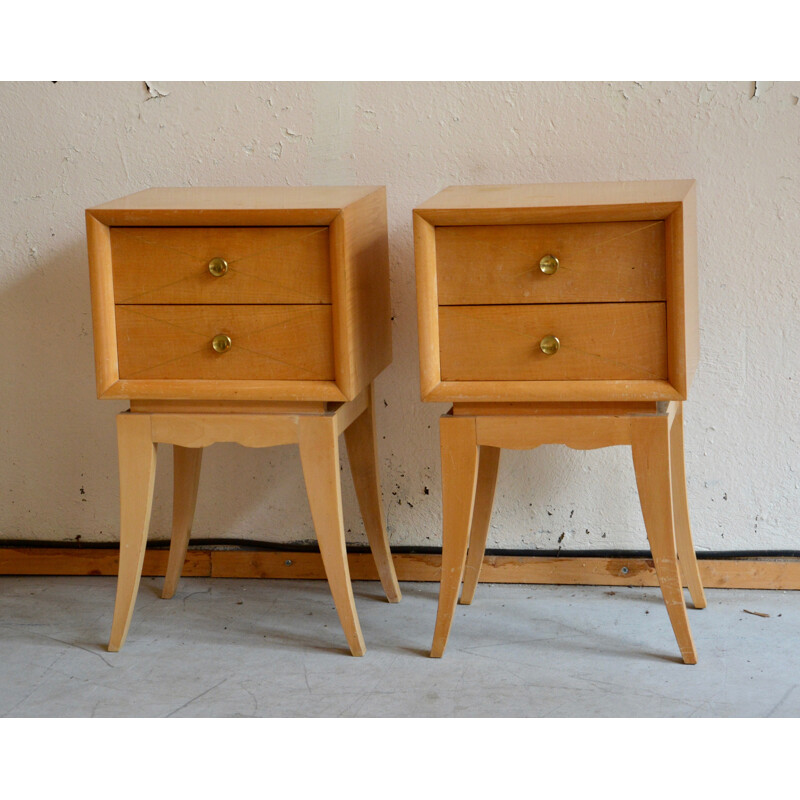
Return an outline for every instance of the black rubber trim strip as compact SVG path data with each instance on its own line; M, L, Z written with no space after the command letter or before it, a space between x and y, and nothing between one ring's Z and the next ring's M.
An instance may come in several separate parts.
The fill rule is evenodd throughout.
M545 550L487 549L486 556L565 558L607 558L648 559L652 557L649 550L626 550L622 549L584 550L550 549ZM273 543L243 539L208 538L191 540L189 549L202 549L221 548L232 550L278 552L296 552L319 553L317 543ZM771 559L800 559L800 550L737 550L733 551L697 551L697 559L702 560ZM119 544L115 542L104 542L21 540L1 540L0 548L119 549ZM441 548L427 547L393 546L392 553L400 555L441 555ZM164 549L169 548L169 540L154 540L147 543L147 548ZM352 553L369 553L369 547L365 545L348 545L347 550Z

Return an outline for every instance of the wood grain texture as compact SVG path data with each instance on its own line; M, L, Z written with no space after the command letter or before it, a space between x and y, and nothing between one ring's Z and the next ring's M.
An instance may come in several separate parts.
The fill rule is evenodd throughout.
M423 400L427 400L429 394L441 384L440 350L439 346L440 336L439 325L435 227L415 213L413 217L418 325L418 342L419 346L421 394Z
M146 190L87 210L97 361L98 396L112 399L266 401L340 401L352 399L391 361L391 324L385 187L194 187ZM125 361L123 378L119 374L119 359L129 359L131 348L117 340L122 305L132 308L187 305L214 308L228 303L244 310L260 305L328 306L331 319L322 338L289 327L281 346L290 357L256 348L257 357L227 372L207 369L215 362L192 356L186 329L180 335L157 331L151 337L178 350L171 366L157 359L152 363L143 348L133 354L145 371L130 375L130 361ZM207 262L213 254L230 260L229 272L218 279L207 273ZM112 273L119 266L118 299L126 301L114 307ZM116 244L112 260L110 227Z
M666 417L652 418L641 417L631 427L633 460L641 507L656 573L669 617L683 659L686 664L697 664L697 654L690 630L678 564L673 510L669 426Z
M320 552L334 603L352 655L361 657L366 650L353 595L346 550L341 497L338 439L333 418L313 417L299 418L299 435L300 455L309 503Z
M693 542L689 512L686 479L683 428L683 403L675 403L676 413L670 427L670 457L674 522L680 570L683 581L689 588L694 607L698 609L706 608L706 600Z
M485 414L472 417L447 415L441 418L444 522L442 576L440 597L451 598L455 559L462 544L463 518L473 507L473 502L465 494L466 483L473 478L474 465L469 450L474 440L491 457L487 464L478 466L477 488L462 602L469 605L472 601L483 559L489 516L496 478L498 448L531 449L544 444L561 444L578 449L591 449L615 445L631 445L639 495L654 564L670 620L685 663L694 664L697 658L688 623L682 588L682 577L678 562L679 546L686 569L683 573L701 607L705 604L688 523L688 509L673 505L673 486L683 479L683 472L673 462L672 441L679 445L674 456L683 458L682 444L675 425L680 421L681 403L669 403L641 413L597 414L541 414L496 416ZM459 479L461 488L459 525L448 532L446 477L454 484ZM433 651L440 655L446 642L449 626L440 598L440 613ZM683 525L680 546L676 539L675 522ZM455 422L465 426L456 430ZM464 465L459 476L459 463Z
M97 394L99 398L118 381L117 344L115 320L114 294L111 267L111 250L109 229L88 212L84 215L86 221L90 284L92 303L92 318Z
M432 646L430 655L434 658L442 657L448 640L463 575L473 512L478 471L478 446L474 420L470 418L445 416L440 419L440 439L442 466L442 497L443 519L442 548L442 566L437 614Z
M440 226L435 229L438 300L441 305L540 303L580 303L665 301L666 294L664 221L539 225L510 225ZM547 276L540 269L538 261L547 254L558 257L559 263L556 273Z
M494 499L501 449L480 444L477 484L469 542L462 592L459 602L465 605L471 604L479 581L481 568L483 564Z
M152 442L150 418L124 413L117 416L120 493L120 542L119 567L115 605L108 650L112 652L118 652L125 642L131 621L139 586L151 515L156 465L156 444Z
M668 381L443 381L432 388L424 399L430 402L475 402L488 403L497 401L524 402L560 402L562 397L574 397L576 402L625 402L626 398L636 402L649 401L679 400L680 396Z
M188 547L194 515L198 490L203 448L186 448L175 445L173 449L173 509L171 543L162 594L162 598L167 599L173 597L180 579Z
M437 225L460 224L509 224L611 221L653 219L663 219L675 210L694 184L692 180L670 181L590 182L584 183L450 186L416 207L415 212Z
M141 413L125 412L118 417L122 519L118 587L110 649L119 650L126 637L143 567L154 481L156 444L162 442L174 445L174 506L172 538L162 596L173 597L179 580L188 545L196 500L203 447L218 442L234 442L251 447L265 447L298 442L308 498L319 546L334 601L352 654L361 656L365 650L349 577L342 511L338 438L344 430L353 461L354 480L370 543L390 600L397 603L401 595L394 570L382 512L377 463L371 384L355 400L319 414Z
M570 304L491 306L441 306L439 312L441 374L444 381L517 381L664 380L667 376L667 359L665 305L661 303L610 303L606 304ZM539 348L540 341L550 334L560 339L560 349L555 355L545 355ZM567 392L559 399L566 400L576 399Z
M683 305L683 324L685 332L686 360L685 366L686 396L697 369L700 357L699 302L698 248L696 187L693 185L686 195L681 206L682 236L681 242L683 247L681 266L684 290Z
M242 304L329 304L331 300L328 227L157 227L115 227L110 229L115 303L197 304L237 303ZM208 263L215 257L225 258L229 270L217 278L209 272Z
M392 361L391 314L386 198L385 189L380 188L348 205L330 224L330 236L333 303L333 344L335 356L337 384L348 400L355 398Z
M299 416L289 415L238 414L234 415L190 413L169 413L165 414L141 415L150 419L153 441L171 444L187 448L202 448L218 442L233 442L249 447L268 447L298 442L297 429Z
M327 404L321 401L292 402L288 401L234 401L200 400L189 401L175 400L131 400L130 409L133 413L208 413L231 414L241 413L250 414L284 414L325 413Z
M340 404L329 404L328 409L328 416L332 415L336 435L338 436L345 432L350 425L367 410L371 401L371 383L354 400Z
M119 380L104 392L102 398L132 398L154 400L204 400L259 401L340 402L346 399L334 381L288 380L224 380L220 379L198 380L176 379L133 379L129 380Z
M382 586L390 603L400 602L402 596L393 565L391 550L386 527L379 475L373 388L371 384L366 391L367 407L345 429L344 434L353 482L370 548L377 567Z
M456 416L477 416L488 415L492 416L571 415L610 415L635 413L644 414L657 412L658 406L656 402L629 402L625 403L603 402L590 403L552 402L528 403L478 403L461 402L453 404L452 414Z
M632 182L449 187L414 209L422 398L431 402L552 402L567 398L580 402L684 400L698 359L695 192L693 180ZM560 379L536 374L518 377L499 369L498 377L468 378L469 371L452 381L439 346L455 349L461 346L443 328L444 307L480 305L559 304L574 300L589 304L596 299L636 302L641 290L644 298L667 299L658 371L646 366L649 375L624 373L620 379L609 375L597 380L590 370L579 378ZM547 239L557 243L562 264L573 262L588 248L597 254L572 272L562 265L553 276L536 274L540 246L552 251ZM628 231L631 235L603 239L602 230ZM482 347L486 352L492 347L484 337ZM666 351L666 369L660 356ZM527 261L531 248L537 255ZM616 274L612 265L623 267Z
M572 448L585 450L630 444L632 419L625 416L611 416L538 415L527 418L517 416L501 417L481 416L474 418L478 444L508 449L530 449L547 444L562 444Z
M331 307L322 305L123 305L116 308L120 378L124 379L265 380L328 380L334 377L332 341ZM231 350L221 354L212 349L211 342L216 334L227 334L232 340Z
M582 381L443 381L432 388L423 399L433 402L560 402L565 397L572 397L576 402L659 401L677 400L682 398L667 380L618 380L614 381L586 380Z
M531 555L485 556L480 574L483 583L657 587L658 583L652 559L625 557L597 557L588 550L585 556L544 557ZM183 577L216 577L225 578L326 580L320 553L237 549L195 549L189 548L183 570ZM0 575L116 576L118 571L119 551L87 545L79 548L52 546L20 547L0 547ZM703 559L698 562L701 579L706 589L758 589L788 591L800 590L800 558L763 558ZM399 581L439 582L441 573L441 555L394 553L393 560ZM379 580L373 556L368 553L348 553L348 562L352 580ZM150 577L164 576L168 560L168 550L151 548L145 553L142 575Z
M158 225L183 226L243 225L250 226L310 225L328 225L343 208L382 187L334 187L240 186L236 187L163 187L147 189L88 209L105 225L137 226Z
M698 293L696 213L696 194L693 187L680 207L666 219L666 232L668 279L667 283L669 362L670 380L685 400L699 361L699 316Z

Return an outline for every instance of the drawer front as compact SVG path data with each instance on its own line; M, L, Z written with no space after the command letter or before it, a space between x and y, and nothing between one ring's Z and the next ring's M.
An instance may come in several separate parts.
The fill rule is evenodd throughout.
M575 303L664 301L666 297L666 269L665 228L663 220L567 224L469 226L445 226L436 228L435 241L439 304L446 305L541 303ZM540 260L547 255L557 257L558 263L555 273L547 274L540 268Z
M206 305L117 305L116 322L120 379L265 380L334 380L331 306L325 305ZM220 353L213 349L212 340L221 334L230 337L230 348Z
M327 227L112 227L110 233L115 303L129 304L196 304L200 303L251 304L326 304L331 302L331 286L329 262L329 236ZM227 267L216 276L208 269L212 259L224 259Z
M658 380L667 378L667 346L666 309L664 303L517 305L495 306L448 306L439 308L441 379L446 381L521 380L539 381L556 380ZM551 355L543 353L539 343L547 336L556 336L560 344L558 351Z

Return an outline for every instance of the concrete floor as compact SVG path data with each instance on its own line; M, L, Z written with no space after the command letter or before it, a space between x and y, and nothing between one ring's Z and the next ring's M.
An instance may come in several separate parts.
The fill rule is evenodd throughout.
M130 634L121 653L106 652L116 579L96 577L0 577L0 717L381 717L474 716L579 717L800 716L800 592L710 590L707 610L689 612L700 661L696 667L683 665L657 589L481 584L472 607L459 607L444 659L427 658L436 611L438 583L406 583L403 603L389 606L376 582L355 583L356 600L368 650L363 659L349 657L326 583L317 581L274 581L186 578L173 601L159 599L160 579L143 579ZM742 609L770 614L769 619L749 614Z

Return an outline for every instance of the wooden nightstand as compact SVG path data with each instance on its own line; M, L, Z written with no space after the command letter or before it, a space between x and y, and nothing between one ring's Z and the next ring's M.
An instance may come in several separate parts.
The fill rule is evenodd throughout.
M706 606L689 526L683 461L682 408L699 358L694 181L653 182L456 187L446 189L414 210L422 400L453 402L453 410L440 420L443 503L443 561L438 614L431 656L439 657L444 652L463 576L462 603L471 603L485 549L501 448L525 449L556 442L580 449L631 444L642 510L659 581L684 662L697 662L688 622L680 577L688 584L695 607Z
M163 597L172 597L179 579L189 541L199 477L202 448L216 442L234 442L254 448L298 442L316 534L333 598L352 653L360 656L365 650L353 598L346 554L340 490L338 435L344 433L366 532L389 601L401 599L385 528L378 478L372 380L392 361L385 189L381 187L340 187L318 188L152 188L86 211L98 397L131 399L131 409L118 416L121 511L119 579L109 650L119 650L127 635L140 578L152 504L157 442L173 444L175 476L173 530Z

